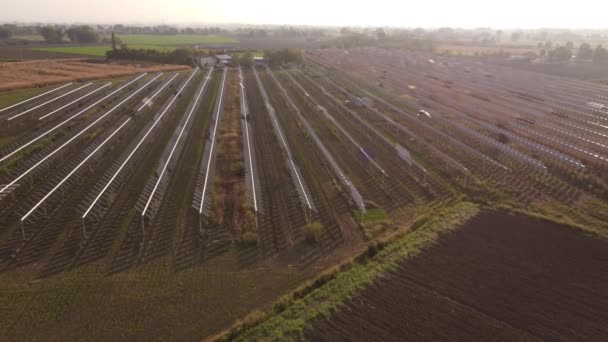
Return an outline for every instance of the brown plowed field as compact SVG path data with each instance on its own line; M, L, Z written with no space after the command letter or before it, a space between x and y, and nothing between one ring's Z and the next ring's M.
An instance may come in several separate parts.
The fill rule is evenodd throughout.
M5 63L0 64L0 91L9 90L20 88L26 88L44 86L72 81L80 81L97 79L112 78L133 75L144 72L152 72L186 70L190 67L179 65L120 63L89 62L89 60L83 59L66 59L64 60L55 60L33 61Z
M577 230L549 222L511 214L487 211L479 215L464 227L444 237L434 246L366 289L330 318L316 323L305 332L308 339L333 341L344 340L388 341L393 340L459 340L463 341L524 340L604 341L608 339L608 242L587 236Z

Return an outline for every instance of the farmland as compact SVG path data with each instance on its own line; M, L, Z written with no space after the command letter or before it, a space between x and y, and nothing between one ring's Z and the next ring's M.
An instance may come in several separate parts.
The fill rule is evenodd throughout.
M552 288L580 263L602 272L608 217L608 120L604 85L517 70L464 58L447 58L375 48L307 50L305 63L300 66L184 68L60 61L49 71L39 64L17 64L3 76L15 88L23 81L46 88L0 93L1 142L0 151L0 333L12 340L35 339L50 335L59 340L98 339L197 339L218 333L249 312L265 307L329 267L348 260L334 275L338 292L319 285L319 292L295 296L252 330L244 330L244 336L299 337L345 336L343 322L370 318L358 310L383 302L383 316L411 315L400 310L413 304L423 313L452 304L455 314L441 316L442 334L459 327L454 317L466 315L485 329L461 336L466 339L502 332L505 338L566 338L575 336L546 320L537 331L513 311L487 312L507 301L498 295L493 302L470 296L475 292L460 275L472 269L481 274L479 284L491 284L498 294L517 286L485 274L493 267L521 276L510 280L529 284L535 266L508 269L509 263L536 257L536 267L548 269L532 292L547 289L541 304L548 305L551 297L573 292L573 285ZM599 298L606 297L599 283L595 285L583 267L575 277ZM541 237L554 238L555 251L537 259L534 245ZM599 337L605 316L597 315L578 336ZM125 43L165 45L152 37L124 36ZM559 271L551 271L549 260L558 260L560 248L571 250ZM421 316L411 323L418 334L429 334L428 320ZM267 335L266 327L286 324L282 335ZM573 228L528 218L523 213L563 222ZM597 251L598 259L588 260L576 254L585 249ZM411 296L393 296L399 287L411 289ZM344 303L355 308L349 313L334 310ZM498 208L522 214L514 216L489 209ZM310 312L302 305L323 301ZM176 38L168 44L195 44ZM524 306L528 291L515 301ZM561 307L544 306L559 316ZM577 310L568 317L581 322ZM428 307L415 301L418 293ZM437 246L427 249L440 236Z
M63 46L61 47L40 47L32 48L32 50L37 51L54 53L67 54L89 56L102 57L106 56L107 51L111 50L111 46Z
M186 35L182 34L176 35L149 35L119 35L118 37L125 43L129 45L148 45L173 46L203 44L215 44L234 43L238 43L237 39L229 37L208 35Z
M203 35L119 35L118 38L131 49L151 49L161 51L171 51L180 46L188 47L196 45L231 44L238 43L238 40L230 37ZM79 46L68 45L64 46L39 46L31 48L31 50L44 52L99 57L105 57L107 51L111 50L111 45L95 45Z
M27 35L19 35L13 36L14 39L18 39L27 40L33 42L40 42L44 41L44 38L40 35L34 34L31 34Z
M182 34L173 35L147 34L143 34L139 35L135 34L122 34L117 36L121 39L121 41L129 45L142 45L165 46L175 46L184 45L205 44L238 43L237 39L231 37L210 35ZM38 42L44 41L43 37L39 35L19 35L14 37L16 39L23 39Z
M0 64L0 90L9 90L21 88L27 88L44 86L72 81L82 81L91 79L110 78L132 75L136 73L149 71L178 70L182 70L188 68L183 66L169 65L151 65L127 63L98 63L85 60L71 59L69 60L34 61L7 63ZM37 90L24 90L17 93L8 93L0 95L8 105L8 100L13 100L16 102L22 97L29 93L35 93Z
M111 46L99 46L96 45L92 46L73 46L51 47L40 47L32 48L32 50L44 52L77 55L99 57L105 57L107 52L111 50ZM175 47L170 46L158 45L153 45L133 44L128 47L134 49L151 49L161 51L170 51L175 50Z
M601 340L608 336L607 324L608 316L605 309L608 284L607 271L608 250L605 241L589 238L569 228L502 212L484 212L455 232L443 236L432 248L401 264L354 297L337 312L308 328L305 333L307 339L329 341L339 339L392 340L396 336L405 336L409 339L458 340L482 340L490 337L502 340ZM552 248L540 248L547 245Z

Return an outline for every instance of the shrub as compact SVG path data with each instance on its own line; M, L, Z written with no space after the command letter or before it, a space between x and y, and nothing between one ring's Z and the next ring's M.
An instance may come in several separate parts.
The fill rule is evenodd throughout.
M244 177L246 173L244 163L239 161L232 166L232 171L234 175L240 177Z
M305 240L310 243L315 243L319 242L321 236L325 228L320 222L313 222L304 226L304 230Z
M254 232L250 231L246 231L248 232L243 233L240 240L240 244L244 246L253 246L257 245L258 241L258 235Z
M191 65L193 62L193 58L195 54L194 50L186 48L181 48L168 52L159 51L151 49L146 50L142 49L119 48L121 49L111 50L106 53L108 59L114 59L137 60L145 61L168 64L174 64Z
M500 133L498 136L498 141L503 144L508 144L509 142L509 137L503 133Z
M269 65L274 66L288 64L301 64L303 61L303 54L301 50L289 49L283 49L279 50L269 50L265 51L265 59Z

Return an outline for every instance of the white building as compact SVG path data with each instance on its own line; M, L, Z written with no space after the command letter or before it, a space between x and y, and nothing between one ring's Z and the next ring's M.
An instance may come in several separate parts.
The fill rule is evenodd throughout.
M224 65L229 65L231 62L232 58L230 55L224 54L220 54L215 56L217 63L217 64Z

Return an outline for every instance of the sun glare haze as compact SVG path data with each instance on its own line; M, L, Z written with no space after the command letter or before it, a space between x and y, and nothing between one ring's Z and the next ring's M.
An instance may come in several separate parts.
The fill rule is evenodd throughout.
M608 1L495 0L296 0L0 0L0 341L608 341Z

